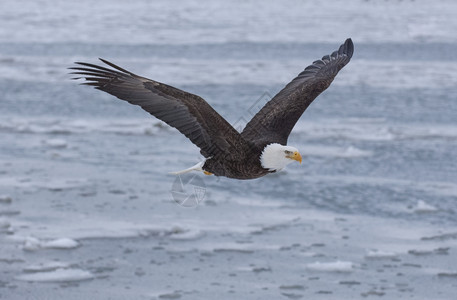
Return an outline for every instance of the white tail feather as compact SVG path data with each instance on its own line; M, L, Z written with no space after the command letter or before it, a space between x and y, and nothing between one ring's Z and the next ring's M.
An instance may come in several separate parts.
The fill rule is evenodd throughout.
M203 169L202 168L205 162L206 161L202 161L191 167L190 168L179 171L174 172L170 172L170 174L179 175L187 173L193 171L203 171Z

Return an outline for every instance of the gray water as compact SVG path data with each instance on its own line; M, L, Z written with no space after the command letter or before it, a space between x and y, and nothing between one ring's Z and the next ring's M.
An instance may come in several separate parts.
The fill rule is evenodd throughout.
M180 4L166 1L15 1L3 0L0 9L0 299L226 299L454 299L457 282L457 165L454 153L457 146L457 62L454 55L457 44L457 4L452 1L290 1L286 4L255 1L210 2L192 1ZM180 179L167 173L190 167L202 159L197 148L179 133L136 107L70 80L67 69L75 60L96 63L99 56L137 73L200 95L236 127L243 124L262 105L311 62L336 49L349 36L355 43L355 55L329 88L308 108L289 138L289 144L298 148L304 157L303 165L292 164L283 172L247 182L194 174ZM183 195L191 199L180 206Z

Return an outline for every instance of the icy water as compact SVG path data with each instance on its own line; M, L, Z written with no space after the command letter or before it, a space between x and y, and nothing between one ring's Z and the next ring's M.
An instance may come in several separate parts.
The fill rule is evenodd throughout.
M260 1L190 2L148 1L1 1L0 10L0 299L417 299L455 299L457 284L457 61L454 56L457 43L456 1L289 1L285 4ZM248 182L201 175L181 178L183 185L167 172L188 168L200 160L199 150L176 131L136 107L70 80L67 69L75 61L95 62L101 56L132 71L201 95L233 125L242 126L256 110L311 62L336 49L348 37L354 38L355 55L331 86L308 109L290 136L289 144L298 147L304 156L303 165L292 164L284 172Z

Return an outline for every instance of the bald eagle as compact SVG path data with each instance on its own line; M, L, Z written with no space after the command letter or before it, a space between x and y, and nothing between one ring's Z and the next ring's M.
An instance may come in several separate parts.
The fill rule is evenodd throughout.
M315 61L288 84L261 109L248 123L241 133L234 128L203 99L198 96L159 82L139 76L103 59L99 59L111 68L83 62L76 62L77 66L71 68L76 77L72 79L86 79L82 84L93 86L130 103L141 107L152 115L178 130L200 149L205 160L190 168L174 173L180 174L196 170L201 171L208 175L224 176L236 179L253 179L279 171L292 162L297 161L301 163L302 159L301 155L295 147L287 146L288 136L296 123L306 109L318 95L327 89L337 74L351 59L354 47L351 39L347 39L338 50Z

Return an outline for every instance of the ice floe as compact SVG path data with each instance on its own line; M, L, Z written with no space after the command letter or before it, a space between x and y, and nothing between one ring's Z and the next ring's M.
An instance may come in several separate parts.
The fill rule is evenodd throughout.
M91 272L79 269L57 269L52 271L46 272L39 272L27 274L20 275L16 277L17 280L35 282L71 282L89 280L94 278L94 276Z
M23 270L25 272L44 272L53 271L59 269L65 269L70 267L70 264L65 262L55 261L50 261L52 262L47 262L30 265L24 267Z
M438 211L438 210L439 209L434 206L429 204L422 200L419 200L416 205L417 206L413 207L413 211L417 213L430 213Z
M44 242L41 243L41 247L44 248L63 249L70 249L77 248L80 244L80 243L72 239L68 238L61 238L53 240Z
M23 246L23 250L28 251L35 251L41 249L73 249L79 247L80 243L75 240L68 238L61 238L47 241L43 241L37 238L33 237L26 237Z
M45 145L52 148L66 148L68 145L67 141L66 141L62 139L47 139L42 141L44 145Z
M346 273L354 271L354 267L355 267L354 263L347 261L336 261L332 262L318 262L310 263L306 265L306 269L313 271L332 272L342 273Z
M368 250L365 256L365 258L370 259L388 259L397 257L398 255L397 253L389 251L377 250Z

